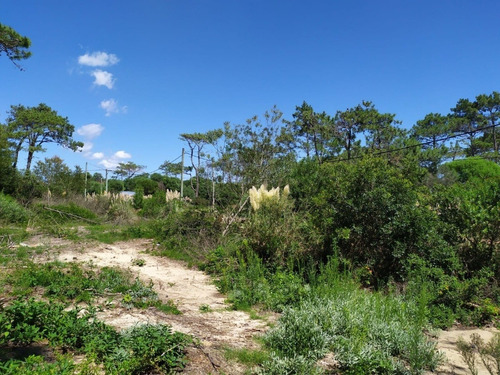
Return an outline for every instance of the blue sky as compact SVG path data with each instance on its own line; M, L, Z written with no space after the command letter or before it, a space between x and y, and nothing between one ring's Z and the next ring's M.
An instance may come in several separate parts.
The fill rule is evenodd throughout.
M161 163L178 157L184 144L179 140L179 133L202 132L221 127L225 121L239 123L276 105L289 120L296 107L305 100L317 111L332 114L370 99L381 112L395 113L406 129L430 112L448 113L460 97L472 99L479 94L500 90L500 1L430 0L353 1L317 0L159 0L129 1L5 0L0 3L0 23L10 26L31 39L33 56L22 63L26 71L18 71L4 55L0 56L0 123L5 121L10 105L35 106L43 102L67 117L76 129L74 138L86 143L84 152L74 153L59 147L49 147L47 153L37 155L35 161L55 155L62 157L69 166L89 164L89 170L98 171L129 160L146 167L147 172L155 171Z

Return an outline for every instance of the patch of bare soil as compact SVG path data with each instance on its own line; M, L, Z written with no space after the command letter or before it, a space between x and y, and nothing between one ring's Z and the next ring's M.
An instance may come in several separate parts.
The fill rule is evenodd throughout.
M58 241L51 251L45 253L43 261L58 260L66 262L81 262L101 267L117 267L130 270L147 284L151 282L161 301L173 300L182 314L178 315L167 315L153 308L145 310L116 308L99 313L99 318L120 330L144 322L169 324L176 331L192 335L198 342L187 350L189 363L183 373L190 374L215 374L219 373L234 374L244 373L244 369L237 364L226 361L223 354L223 347L244 348L253 348L257 345L253 339L254 336L264 333L268 325L264 320L251 319L247 313L239 311L228 311L224 296L219 293L207 275L196 269L190 269L183 263L149 254L154 245L150 240L134 240L112 244L89 243L77 244ZM36 244L32 241L31 245L42 244L50 246L52 244L40 240Z
M437 346L440 351L443 352L446 358L446 362L436 372L437 374L448 375L469 375L471 374L468 368L456 346L457 341L461 337L468 342L471 342L471 334L479 334L484 341L487 342L492 338L494 334L499 332L496 328L475 329L470 329L454 328L447 331L442 331L439 333ZM478 357L476 362L476 366L478 371L478 375L489 375L489 373L483 365Z

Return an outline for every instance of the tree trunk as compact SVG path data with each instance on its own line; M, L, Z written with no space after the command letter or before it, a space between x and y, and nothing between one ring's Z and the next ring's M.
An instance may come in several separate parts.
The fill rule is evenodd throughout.
M29 174L32 161L33 155L34 155L34 151L29 151L28 153L26 169L26 174Z

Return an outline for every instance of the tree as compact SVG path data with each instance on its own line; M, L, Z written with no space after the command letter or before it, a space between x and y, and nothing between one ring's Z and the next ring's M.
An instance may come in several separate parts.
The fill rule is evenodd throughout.
M358 114L362 129L365 133L367 146L373 150L380 150L389 149L390 147L398 137L402 136L404 132L396 126L401 122L395 119L395 114L385 113L380 113L371 102L363 102L363 108L358 109Z
M476 97L477 108L482 118L482 122L484 127L492 127L485 130L484 133L485 140L487 141L491 138L492 145L492 149L495 157L498 157L498 144L496 128L500 122L500 93L495 91L489 95L481 94Z
M23 70L17 61L29 58L31 56L31 52L27 50L30 47L31 43L30 39L24 36L22 36L9 26L4 25L0 24L0 54L5 53L9 59L13 62L15 66L21 70Z
M114 172L115 175L125 179L128 179L132 177L137 173L147 167L140 165L139 165L131 161L129 161L124 163L122 162L119 163Z
M284 185L284 180L290 171L289 165L291 160L296 158L294 154L290 149L288 129L282 126L282 112L275 107L264 113L264 122L257 116L253 116L243 124L239 124L232 127L227 124L225 131L227 146L223 158L225 164L231 168L231 173L240 183L244 192L246 187L268 184L273 186Z
M468 147L465 151L467 156L475 156L481 151L478 142L477 137L481 127L481 117L478 108L477 103L471 101L467 99L459 99L456 106L452 108L451 121L452 130L457 134L466 133L468 136Z
M214 145L218 139L222 137L223 133L222 129L218 129L214 130L211 130L205 133L184 133L180 135L180 139L188 143L188 146L190 150L190 157L192 166L195 171L196 179L195 197L199 196L201 164L202 157L205 156L202 152L203 148L207 145ZM194 161L195 153L196 153L197 162Z
M448 148L444 145L440 144L440 139L450 133L450 124L449 117L436 113L430 113L425 116L424 119L418 121L413 127L411 131L411 136L421 143L423 152L421 156L422 156L424 166L428 168L433 173L437 173L437 168L448 151Z
M11 192L14 187L14 179L16 172L14 168L12 168L12 162L11 153L9 149L9 144L7 138L7 130L5 125L0 125L0 187L0 191Z
M318 163L321 164L329 151L329 146L332 139L332 120L325 112L321 113L316 113L310 105L304 101L300 107L296 105L296 111L293 115L294 121L289 122L297 146L305 151L306 157L310 157L312 151Z
M26 107L22 105L12 106L7 119L7 128L11 144L14 149L13 156L14 157L13 166L16 168L19 154L22 149L24 144L27 144L27 157L26 172L29 173L34 153L46 150L41 146L47 143L54 143L70 149L74 151L83 146L83 142L77 142L72 139L72 135L74 131L74 126L70 124L68 118L58 115L57 112L42 102L36 107Z
M180 175L182 171L182 164L181 162L175 163L167 161L166 161L158 168L163 171L166 176L169 176L174 177Z
M71 181L71 170L63 161L60 157L56 156L49 158L45 158L44 161L38 161L34 167L33 174L41 180L51 192L53 195L61 196L67 193L70 187Z
M347 159L350 160L354 149L360 147L360 141L356 141L356 137L363 129L363 125L361 121L360 113L364 110L362 106L360 105L353 108L350 108L343 112L337 111L334 121L334 132L337 138L339 139L347 154Z

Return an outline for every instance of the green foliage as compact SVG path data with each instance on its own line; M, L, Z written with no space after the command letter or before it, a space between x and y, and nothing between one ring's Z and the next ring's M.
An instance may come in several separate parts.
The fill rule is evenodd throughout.
M415 319L418 314L415 306L391 297L368 293L353 288L348 285L337 288L327 299L315 298L285 310L277 326L267 333L265 337L266 346L276 354L272 362L286 361L294 363L294 358L302 358L295 366L299 366L296 373L303 373L301 369L304 362L313 368L316 361L321 358L329 351L333 351L343 373L352 374L363 374L371 372L393 374L410 374L421 373L426 369L434 370L440 359L433 343L429 342L422 332L423 327L420 319ZM274 363L271 368L278 365Z
M320 259L332 254L337 247L340 255L351 262L354 268L369 267L372 272L370 283L379 286L384 284L391 278L401 281L404 277L406 260L411 253L432 256L431 249L443 249L445 245L438 232L439 224L437 215L425 206L425 196L420 195L417 187L399 168L391 165L386 159L367 158L351 163L323 164L319 169L313 168L316 178L312 180L304 180L304 174L297 174L296 181L292 186L292 194L296 186L303 195L298 197L299 206L306 207L311 214L316 233L321 233L314 242L320 240L323 244L314 247L316 251L312 255ZM297 172L308 166L303 164Z
M118 294L122 295L121 302L124 306L142 308L155 307L167 313L180 314L180 312L172 302L162 303L153 289L153 284L145 285L138 278L134 279L131 273L113 268L104 267L98 271L83 268L76 264L68 264L56 262L52 262L40 265L32 263L26 263L24 267L14 271L5 277L5 283L12 286L13 294L19 296L29 296L36 289L42 292L45 297L61 301L83 302L90 304L95 301L96 297L104 297L110 294Z
M24 360L14 359L0 362L0 373L7 375L71 375L75 373L76 365L67 357L60 356L54 363L46 362L45 358L41 356L31 355Z
M130 224L137 223L139 219L135 211L130 202L122 200L119 200L112 202L110 206L106 216L106 220L114 223L119 225L124 224Z
M156 191L151 198L145 199L143 200L141 214L142 216L150 218L159 218L165 215L168 209L168 206L173 206L177 204L176 202L172 202L168 205L167 206L165 191Z
M133 204L134 208L138 209L142 209L144 204L144 192L143 188L136 188L135 191L135 193L133 197Z
M484 159L476 157L471 157L450 162L443 165L442 168L448 170L454 171L458 177L458 181L464 183L473 180L482 179L480 180L489 179L496 179L500 178L500 165Z
M29 217L28 211L15 200L11 197L0 192L0 221L6 223L17 223L21 224L26 223Z
M193 206L185 202L177 200L168 202L165 212L165 217L154 222L152 226L156 238L162 245L159 255L172 256L177 259L198 262L203 261L209 250L216 246L221 232L221 223L216 212L209 208Z
M134 327L119 333L109 326L96 319L94 309L83 312L77 309L67 310L64 305L59 304L38 302L31 299L26 301L17 300L8 306L0 308L0 344L12 343L18 345L44 340L48 340L51 346L83 353L97 363L102 363L107 372L114 373L140 374L152 371L161 371L165 373L184 366L184 348L190 341L188 336L178 333L172 333L170 327L161 325L144 325ZM38 366L44 366L39 359L32 359L22 364L11 362L8 366L21 368L28 366L33 362ZM71 364L65 364L71 369Z
M31 56L31 52L28 50L31 45L31 42L29 38L21 35L16 31L12 28L6 25L0 24L0 54L5 53L6 55L14 64L17 67L21 70L23 70L17 61L29 58Z

